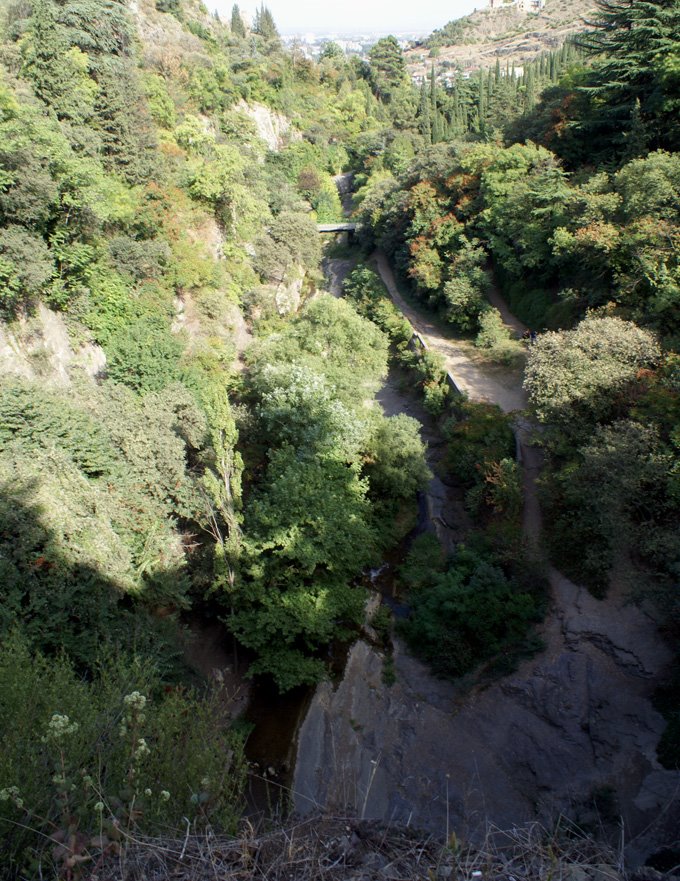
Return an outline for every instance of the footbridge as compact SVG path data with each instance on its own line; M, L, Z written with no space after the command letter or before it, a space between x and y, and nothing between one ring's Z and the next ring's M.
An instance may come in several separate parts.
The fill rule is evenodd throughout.
M358 223L354 223L342 222L344 223L339 223L317 224L317 229L319 233L334 233L345 232L354 233L358 227Z

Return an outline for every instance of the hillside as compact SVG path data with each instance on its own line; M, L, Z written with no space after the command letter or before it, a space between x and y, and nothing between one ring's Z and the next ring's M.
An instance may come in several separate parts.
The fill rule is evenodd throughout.
M594 0L547 0L545 7L539 14L528 13L513 7L505 9L480 9L468 16L447 24L406 54L410 75L420 77L428 73L433 62L440 69L460 67L465 70L493 67L498 57L502 64L521 66L543 53L560 47L567 38L583 28L583 21L594 9Z

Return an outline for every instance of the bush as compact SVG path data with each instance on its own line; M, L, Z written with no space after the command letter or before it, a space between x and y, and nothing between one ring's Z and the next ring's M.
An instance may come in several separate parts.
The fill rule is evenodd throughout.
M524 642L529 626L539 618L539 606L535 598L506 576L493 560L471 551L461 545L448 571L435 576L431 582L412 595L412 614L400 627L412 650L429 663L436 674L448 678L457 678L469 672L482 662L502 653L514 651Z
M480 317L487 303L482 294L466 275L456 276L445 283L443 292L446 303L446 317L449 322L463 331L473 331L478 329L480 324Z
M13 317L19 310L34 306L37 299L52 277L55 269L50 251L42 238L19 225L12 225L4 229L0 229L0 313L7 317Z
M542 334L530 350L524 385L541 421L570 426L579 421L589 424L610 415L613 402L625 386L635 378L641 368L653 367L660 359L659 345L654 335L630 322L614 317L589 313L574 330Z
M241 741L230 732L223 699L218 692L201 697L191 690L164 687L157 668L128 656L102 655L90 679L83 680L64 657L53 659L31 654L21 636L15 632L0 643L0 736L4 745L0 755L0 838L4 868L13 877L39 877L38 862L50 877L74 877L74 870L106 853L116 854L129 836L163 834L186 829L186 823L234 831L240 812L245 772Z
M479 319L479 330L474 344L479 348L488 349L493 349L508 342L511 338L511 332L503 322L500 312L494 308L490 308L480 314Z
M171 335L162 319L146 316L113 333L106 347L107 359L107 373L110 379L120 382L141 393L161 390L173 382L178 380L180 375L179 360L182 350L180 343Z
M129 276L136 281L151 279L156 279L162 276L171 258L171 251L169 245L165 241L153 239L139 241L124 235L119 235L109 240L109 248L116 270Z
M457 398L453 416L444 425L444 433L448 443L446 458L446 468L468 489L482 480L483 470L486 464L515 456L515 442L510 419L496 405Z
M442 573L445 568L445 562L441 545L435 534L430 532L425 532L415 538L399 571L400 577L410 591L420 590L433 582L438 574Z
M302 269L313 270L317 268L321 257L321 247L315 222L306 214L287 211L278 215L271 223L267 232L260 236L255 243L256 253L253 264L257 271L264 280L273 280L279 282L285 279L291 270L298 271Z

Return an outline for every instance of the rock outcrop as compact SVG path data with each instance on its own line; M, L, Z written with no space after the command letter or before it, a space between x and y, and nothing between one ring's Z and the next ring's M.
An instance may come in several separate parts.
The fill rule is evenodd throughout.
M661 769L654 752L665 723L649 701L655 678L670 658L657 636L655 622L638 607L611 600L601 601L552 572L555 605L544 630L545 651L509 676L484 689L465 690L433 678L423 664L408 655L397 638L394 653L396 683L390 687L383 682L383 656L364 642L357 642L350 653L344 677L337 687L327 682L319 686L300 733L294 787L297 811L349 809L364 817L411 824L439 833L448 826L467 839L483 835L489 822L502 828L538 818L548 823L562 812L571 814L606 790L624 821L629 858L636 863L662 843L673 843L673 829L680 829L680 773Z
M11 325L0 324L0 374L7 373L67 386L70 381L70 371L74 368L79 368L93 378L104 370L107 361L104 352L97 344L83 342L77 346L72 345L63 316L40 303L34 315L27 319L21 319Z
M292 128L291 121L287 117L272 110L266 106L258 103L249 103L242 100L236 105L235 109L252 119L256 125L259 136L267 145L271 151L278 151L291 142L301 140L302 136L299 132Z

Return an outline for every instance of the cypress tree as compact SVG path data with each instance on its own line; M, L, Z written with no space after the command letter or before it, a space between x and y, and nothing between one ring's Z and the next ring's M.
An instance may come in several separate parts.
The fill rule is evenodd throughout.
M418 113L419 117L419 129L427 144L432 144L432 132L430 108L430 103L427 86L427 82L424 77L421 85L420 96L419 109Z
M271 12L268 7L263 4L256 12L255 20L253 30L257 34L267 40L279 39L279 34Z
M445 121L438 107L436 75L434 64L432 64L430 75L430 108L432 131L432 143L438 143L444 140L445 136Z
M241 38L245 38L246 34L246 30L240 11L239 7L236 3L232 8L231 19L231 30L234 35Z
M436 83L436 76L434 62L431 66L430 77L430 97L431 113L434 118L438 108L437 104Z
M531 110L535 106L536 100L536 93L535 78L534 65L530 64L527 69L526 76L525 105L525 111Z
M478 129L481 134L485 133L486 104L485 95L484 69L480 69L478 83L477 114L478 112Z
M641 108L639 98L635 103L631 115L631 119L629 129L624 135L625 141L625 148L623 158L627 161L643 156L648 152L648 143L649 139L646 127L642 118Z

